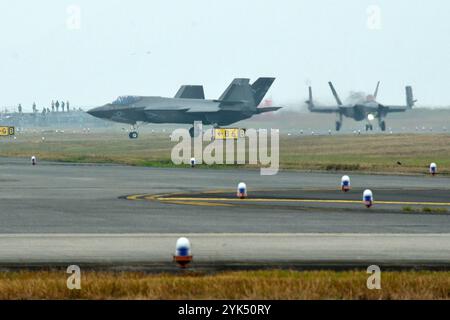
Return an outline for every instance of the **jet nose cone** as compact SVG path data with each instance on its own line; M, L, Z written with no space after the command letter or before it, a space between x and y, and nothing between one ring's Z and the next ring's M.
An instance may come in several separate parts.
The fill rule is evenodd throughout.
M97 108L93 108L87 111L87 113L95 117L101 117L102 112L104 111L104 107L95 107Z

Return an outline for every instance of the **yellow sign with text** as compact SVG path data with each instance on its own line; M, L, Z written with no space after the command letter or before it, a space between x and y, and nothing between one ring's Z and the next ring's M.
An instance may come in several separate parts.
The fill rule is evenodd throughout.
M218 128L214 129L214 138L217 140L236 140L240 138L244 138L245 136L245 129L231 128Z
M0 126L0 136L11 136L15 135L15 127L12 127Z

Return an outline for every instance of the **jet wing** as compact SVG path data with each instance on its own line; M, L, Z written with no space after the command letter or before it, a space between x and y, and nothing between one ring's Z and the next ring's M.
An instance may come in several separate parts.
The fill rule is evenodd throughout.
M315 106L312 108L310 108L308 109L312 112L323 113L330 113L337 112L341 109L346 107L342 106L339 106L335 105L337 106Z
M257 108L256 111L257 109L257 114L260 114L270 112L274 112L279 110L283 108L281 107L265 107L263 108Z
M387 106L383 105L382 108L383 109L388 112L404 112L408 110L410 110L410 108L406 106Z
M220 106L224 106L235 105L244 104L248 102L249 101L241 100L213 100L213 102L218 103L220 103Z
M164 98L160 98L151 100L151 105L149 105L145 108L145 112L149 112L153 113L158 112L183 112L187 113L210 112L216 112L220 111L220 103L208 100L180 98L176 99Z
M193 106L186 110L187 113L208 112L217 112L221 110L219 106L217 105L195 105L197 106Z
M219 102L207 100L195 100L197 101L189 100L185 100L182 105L183 107L187 108L186 112L189 113L213 112L218 112L221 110Z

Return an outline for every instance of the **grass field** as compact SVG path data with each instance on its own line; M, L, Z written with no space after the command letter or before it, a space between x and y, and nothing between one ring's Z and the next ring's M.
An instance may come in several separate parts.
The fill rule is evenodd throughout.
M297 136L282 136L280 140L280 167L284 169L346 171L388 172L409 173L427 173L429 164L433 162L437 162L439 174L450 174L450 134L413 134L391 135L380 135ZM176 144L169 141L169 133L165 134L143 133L139 140L130 141L124 132L118 133L28 133L18 135L16 140L8 138L0 139L0 157L30 157L35 154L39 159L72 162L115 163L142 166L174 166L170 159L171 148ZM214 167L227 167L218 165Z
M363 271L334 272L330 271L310 271L306 272L273 270L267 271L229 272L212 275L191 274L179 275L152 275L141 273L82 272L81 283L81 290L68 291L66 284L68 275L64 271L36 272L9 272L0 274L0 299L150 299L163 299L167 300L182 299L335 299L450 299L450 272L381 272L381 290L368 290L366 283L369 275Z

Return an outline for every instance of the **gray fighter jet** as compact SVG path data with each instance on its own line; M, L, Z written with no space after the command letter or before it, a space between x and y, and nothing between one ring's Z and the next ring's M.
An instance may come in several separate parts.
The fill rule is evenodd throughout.
M117 122L130 124L134 127L128 136L132 139L138 138L137 126L138 122L149 123L163 123L192 124L196 121L201 121L205 124L216 127L229 125L242 120L250 118L254 115L278 110L282 107L273 107L257 108L276 78L259 78L256 82L250 85L250 79L235 79L218 100L205 100L203 86L182 86L174 98L135 96L123 96L111 103L88 111L92 116ZM194 133L194 128L189 129L192 137Z
M414 100L413 96L412 87L408 86L406 88L406 105L402 106L384 105L376 101L380 82L377 85L373 95L368 95L365 99L360 97L357 99L353 99L352 103L343 104L331 82L329 82L329 85L338 105L328 106L316 106L313 100L311 87L309 87L309 100L306 101L308 108L311 112L328 113L337 113L336 127L336 131L340 130L342 125L343 117L353 118L356 121L361 121L366 120L366 131L373 130L373 126L371 122L375 119L378 119L379 126L382 131L386 131L386 124L385 119L388 113L393 112L403 112L412 108L417 100Z

